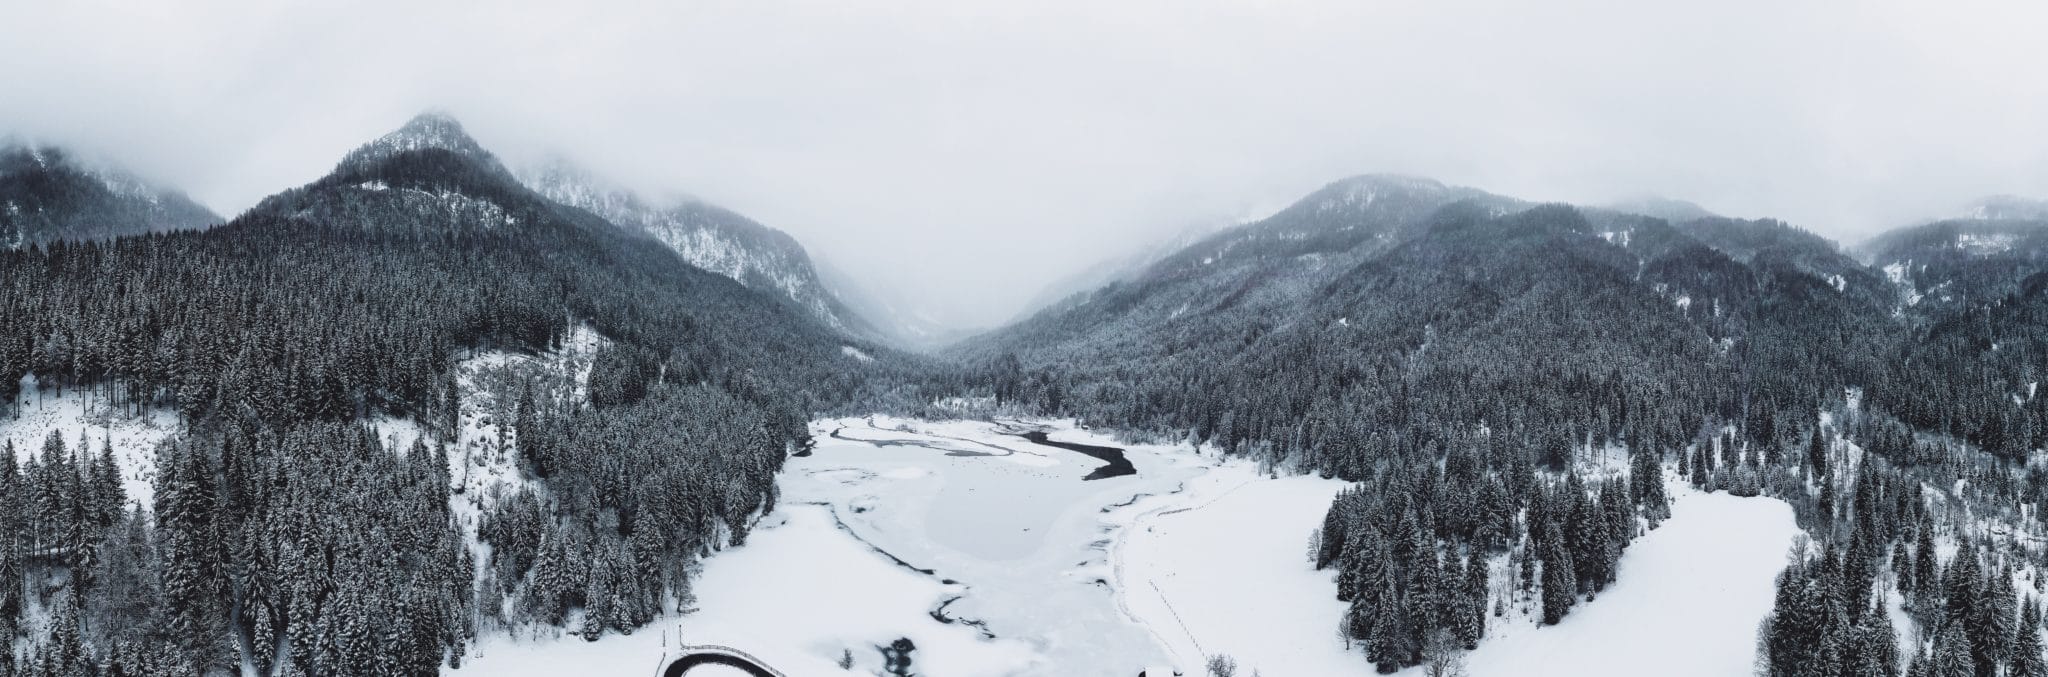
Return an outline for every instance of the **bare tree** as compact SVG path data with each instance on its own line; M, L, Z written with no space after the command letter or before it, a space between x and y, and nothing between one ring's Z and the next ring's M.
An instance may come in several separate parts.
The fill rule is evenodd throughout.
M1424 644L1424 663L1426 677L1466 677L1464 650L1448 630L1437 629L1429 634Z
M1234 659L1226 655L1219 654L1208 657L1206 668L1210 677L1234 677L1237 670L1237 665Z

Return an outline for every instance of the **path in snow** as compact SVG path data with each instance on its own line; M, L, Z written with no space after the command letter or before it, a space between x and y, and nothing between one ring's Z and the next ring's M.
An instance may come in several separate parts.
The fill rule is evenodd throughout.
M1332 675L1370 672L1362 654L1346 652L1335 631L1347 605L1335 598L1334 571L1315 571L1307 557L1308 535L1319 526L1336 493L1348 483L1309 476L1269 479L1258 475L1252 464L1240 461L1225 464L1191 481L1183 492L1140 502L1123 511L1134 527L1123 534L1114 550L1118 599L1127 613L1150 629L1181 670L1196 675L1206 655L1223 654L1236 658L1244 675L1256 668L1266 675Z

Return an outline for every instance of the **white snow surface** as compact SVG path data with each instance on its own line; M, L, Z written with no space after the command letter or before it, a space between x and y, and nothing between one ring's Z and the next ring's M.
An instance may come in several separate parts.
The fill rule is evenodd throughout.
M588 325L577 323L554 349L535 355L501 351L483 351L464 356L455 366L460 426L448 450L450 477L455 484L450 500L451 512L460 523L481 577L491 550L475 536L483 510L529 485L518 466L515 433L510 423L521 387L530 385L536 397L588 403L588 380L597 352L611 342ZM417 440L432 444L444 441L409 418L380 417L370 421L385 444L404 452Z
M1338 675L1371 672L1361 653L1347 652L1334 631L1348 606L1335 597L1334 570L1314 571L1306 550L1310 532L1319 526L1335 495L1347 483L1310 476L1265 479L1250 462L1227 463L1189 482L1186 491L1145 501L1131 507L1133 527L1117 542L1115 584L1120 605L1152 631L1182 671L1196 675L1206 655L1232 655L1244 675L1256 668L1266 675Z
M1925 297L1915 289L1915 284L1911 278L1912 268L1910 261L1888 263L1882 270L1890 281L1901 289L1905 305L1909 306L1916 305Z

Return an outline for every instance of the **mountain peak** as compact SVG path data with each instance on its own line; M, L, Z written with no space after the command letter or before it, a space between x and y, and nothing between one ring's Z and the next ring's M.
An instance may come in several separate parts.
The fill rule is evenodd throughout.
M1401 174L1377 173L1352 176L1329 184L1322 192L1326 198L1341 198L1346 202L1370 204L1380 196L1395 194L1410 195L1442 193L1449 187L1435 179Z
M442 150L495 163L495 158L467 133L460 122L446 112L428 111L415 116L401 127L351 152L342 162L343 167L360 167L401 153L428 150Z
M1391 173L1377 173L1352 176L1330 183L1296 203L1290 210L1308 209L1321 213L1395 210L1399 211L1416 204L1428 204L1430 208L1460 197L1478 197L1486 194L1470 189L1453 187L1431 178Z
M1662 219L1674 224L1701 219L1714 218L1719 215L1693 202L1651 194L1643 194L1606 205L1607 209L1620 212Z
M1442 190L1446 188L1445 184L1433 178L1397 173L1368 173L1340 179L1332 184L1353 187L1376 187L1423 191Z
M451 150L462 150L476 145L466 132L458 120L444 111L430 110L418 114L397 130L383 138L398 143L411 144L411 148L441 148Z

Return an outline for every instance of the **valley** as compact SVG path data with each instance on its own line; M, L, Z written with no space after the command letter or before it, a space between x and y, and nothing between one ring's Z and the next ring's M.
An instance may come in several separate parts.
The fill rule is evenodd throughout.
M649 198L563 162L515 172L448 114L426 113L347 152L326 176L275 193L217 226L174 196L36 146L0 155L0 245L0 479L0 677L647 674L691 646L732 647L791 675L1352 674L1736 674L1762 665L1772 677L2040 676L2048 507L2048 397L2048 223L2019 199L1885 233L1853 249L1776 219L1735 219L1667 200L1612 207L1541 203L1405 175L1339 178L1267 217L1210 232L1013 323L933 348L845 302L793 237L696 198Z
M1251 465L1182 446L1124 445L1059 420L935 421L873 416L814 421L812 429L822 440L810 455L791 459L781 478L782 497L748 544L708 558L695 614L649 626L663 637L608 637L597 642L521 638L484 645L472 664L496 674L540 675L563 660L627 669L635 657L677 643L739 646L792 675L832 674L834 661L851 654L857 669L880 670L880 648L900 637L915 643L913 668L933 675L1064 675L1096 672L1135 673L1149 666L1198 665L1204 654L1186 649L1187 628L1161 600L1213 616L1225 590L1209 586L1221 578L1273 574L1227 558L1189 558L1188 549L1259 547L1260 541L1238 543L1246 527L1271 517L1294 524L1269 532L1296 542L1313 530L1338 482L1267 478ZM1104 449L1118 443L1132 473L1087 480L1100 470L1093 456L1026 438ZM1322 598L1329 576L1312 572L1294 542L1283 558L1300 581L1289 593ZM1237 628L1204 627L1214 646L1246 648L1284 668L1287 650L1257 651ZM1335 636L1319 631L1310 643L1340 657ZM1318 625L1334 624L1338 608Z
M1335 633L1346 607L1329 595L1335 572L1317 571L1303 555L1342 481L1263 473L1253 464L1182 446L1130 445L1124 449L1136 472L1119 480L1087 481L1091 457L1056 446L1019 442L1019 433L1102 447L1117 443L1061 420L934 421L880 416L814 420L821 444L783 470L780 507L763 517L750 543L707 558L694 612L657 620L638 633L590 641L558 633L520 633L480 643L461 669L442 673L542 677L573 669L599 674L635 674L684 645L737 646L790 675L841 675L838 662L850 656L854 671L882 671L880 649L903 637L916 646L912 667L923 673L957 675L1133 674L1148 667L1176 667L1193 675L1210 655L1231 656L1242 670L1274 675L1351 673L1363 667L1354 648ZM1542 626L1531 605L1516 603L1488 621L1489 643L1468 657L1472 677L1527 675L1725 675L1747 663L1756 625L1770 610L1772 583L1798 533L1782 501L1695 492L1672 477L1673 515L1619 563L1624 581L1554 628ZM1595 649L1610 646L1642 647L1619 654ZM1713 660L1672 661L1691 652ZM1509 562L1492 563L1505 579Z

